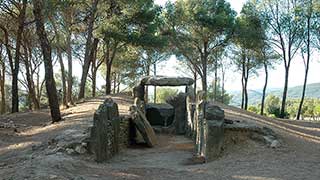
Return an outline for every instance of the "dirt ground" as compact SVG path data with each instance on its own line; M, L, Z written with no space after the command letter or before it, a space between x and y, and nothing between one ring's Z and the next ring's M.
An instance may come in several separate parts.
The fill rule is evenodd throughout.
M157 180L178 179L203 180L207 179L228 180L298 180L305 179L316 180L320 179L320 123L272 119L249 113L232 107L220 105L225 109L227 119L246 121L270 127L277 133L281 142L281 148L272 149L259 142L248 140L226 148L221 157L217 160L206 164L190 165L189 160L193 154L193 144L191 140L183 136L163 135L158 135L159 145L154 148L132 147L123 151L108 162L99 164L94 161L91 155L85 154L80 155L68 153L62 149L56 148L79 143L88 135L88 129L92 124L93 112L106 97L101 98L91 99L63 111L64 121L56 124L50 124L49 112L45 110L29 113L19 113L0 117L0 179L9 180L37 179L41 180L52 179L94 180L101 179L134 179ZM119 105L120 113L124 114L128 112L128 108L132 101L129 97L121 95L112 97Z

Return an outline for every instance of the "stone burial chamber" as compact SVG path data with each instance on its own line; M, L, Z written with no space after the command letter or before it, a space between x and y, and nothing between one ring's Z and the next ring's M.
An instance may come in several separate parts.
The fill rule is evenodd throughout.
M191 78L154 76L142 78L138 85L133 88L134 103L130 108L130 114L126 116L119 115L118 106L111 98L107 98L99 107L95 113L93 124L88 142L88 151L94 154L97 162L102 162L106 161L115 155L122 149L127 147L131 144L136 144L142 142L149 147L153 147L157 145L157 137L155 132L185 135L194 141L195 149L195 160L199 159L205 162L212 161L220 157L225 146L233 142L238 137L243 137L243 133L252 139L258 139L270 144L270 147L277 147L279 143L276 136L271 129L257 127L242 123L236 123L230 120L225 120L224 110L222 109L213 102L206 100L205 93L199 91L196 96L191 86L194 82ZM162 103L158 104L150 103L145 104L144 98L145 94L144 90L146 85L161 86L186 86L186 91L175 96L167 98L166 103Z
M136 104L134 106L140 106L142 112L144 111L149 124L155 129L160 132L168 131L169 132L173 132L177 134L186 134L187 126L187 116L186 98L190 88L187 88L194 83L193 79L186 77L177 77L155 76L148 76L141 79L137 86L135 86L133 92ZM186 92L178 95L174 97L168 97L166 103L150 103L144 104L145 100L145 86L186 86Z

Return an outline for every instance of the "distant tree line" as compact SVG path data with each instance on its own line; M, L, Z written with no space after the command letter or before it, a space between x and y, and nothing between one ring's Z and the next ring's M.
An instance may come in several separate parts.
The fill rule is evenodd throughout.
M27 109L36 110L46 106L50 107L53 122L61 121L60 106L67 108L74 105L76 100L119 92L123 89L129 90L141 76L157 74L157 64L166 60L173 55L191 72L190 76L201 84L194 83L195 92L199 89L204 91L208 99L228 103L231 97L225 92L226 69L234 68L241 74L242 94L241 108L248 110L249 106L248 84L250 80L261 68L265 74L263 93L259 113L263 115L266 111L266 92L268 88L269 70L279 63L283 64L285 79L278 117L285 118L290 102L287 97L291 64L299 57L303 60L305 67L303 87L295 117L299 120L308 104L305 95L309 69L312 62L313 53L320 50L320 2L313 0L276 0L246 1L239 16L225 0L177 0L173 2L168 1L164 7L155 4L153 0L111 0L107 1L95 0L0 0L0 77L1 113L14 112ZM97 76L102 76L105 82L104 87L97 89ZM75 63L81 63L81 74L74 75ZM157 89L154 89L154 101L156 101ZM146 98L149 92L146 88ZM208 81L212 76L213 82Z

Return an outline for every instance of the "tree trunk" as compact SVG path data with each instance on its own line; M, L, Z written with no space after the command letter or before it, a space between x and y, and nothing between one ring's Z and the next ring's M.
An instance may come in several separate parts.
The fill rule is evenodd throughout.
M117 82L118 80L117 89L117 93L120 93L120 89L121 79L121 75L119 72L118 75Z
M217 77L217 58L214 63L214 72L215 70L214 75L214 99L216 102L217 98L217 80L218 82Z
M33 109L37 110L40 109L40 105L38 99L37 99L32 75L30 71L30 63L31 59L29 59L28 56L28 52L30 53L31 53L31 49L28 51L26 46L28 42L26 40L25 44L26 43L24 47L25 55L24 61L26 73L27 84L28 88L28 95L30 102L31 106L31 110ZM30 58L31 58L31 54L29 54Z
M67 97L67 89L66 84L65 69L63 61L62 54L60 47L57 47L57 51L58 59L60 65L61 73L62 89L63 95L62 99L62 103L64 107L68 108Z
M148 103L149 98L148 100L149 95L148 97L149 94L148 91L149 87L148 89L149 86L145 86L145 92L144 97L145 103ZM146 68L146 76L150 76L150 71L151 61L149 61ZM149 56L148 57L149 59Z
M106 69L106 95L109 95L111 92L111 73L113 61L115 57L117 51L118 45L118 44L119 43L115 42L113 49L110 46L110 41L107 41L106 44L107 47L105 63L107 68ZM111 54L111 49L112 49L112 53Z
M68 73L67 82L68 86L67 87L67 102L71 104L72 105L74 105L72 91L73 81L72 60L72 55L71 38L71 31L69 26L68 33L66 39L66 43L67 45L66 50L68 62Z
M281 107L280 118L284 118L285 116L286 101L288 88L289 71L289 67L286 67L285 70L285 79L283 92L282 101Z
M202 89L204 92L205 96L204 97L206 101L207 99L207 71L208 55L208 51L207 53L208 46L208 42L204 42L204 51L202 61L203 70L202 85Z
M90 51L92 48L92 42L93 30L95 18L95 14L97 10L98 0L93 0L92 5L91 12L89 17L89 21L87 33L87 38L85 52L84 62L82 70L81 82L80 83L80 89L79 93L78 98L81 99L85 97L85 87L89 69L91 61L90 55Z
M154 103L156 103L157 97L156 98L157 94L157 88L158 87L154 86ZM156 76L157 75L156 70L157 70L156 65L156 63L153 64L154 72L154 76Z
M223 65L221 68L222 72L222 76L221 89L221 95L222 99L221 97L221 102L224 103L225 89L225 71Z
M299 106L296 118L298 121L300 118L302 109L304 101L306 88L307 84L308 75L310 60L310 25L311 15L309 14L307 21L307 40L306 44L307 50L307 61L305 63L305 73L304 82L303 86L302 95ZM309 6L312 6L312 0L311 3Z
M36 30L40 43L42 51L44 63L45 74L46 84L46 88L48 97L52 120L53 123L61 120L61 116L60 112L58 99L57 94L56 86L53 74L52 60L51 55L51 49L50 44L48 40L44 25L44 18L42 13L42 9L44 9L43 5L41 0L33 0L33 11L36 23Z
M16 43L15 54L14 67L12 73L12 109L11 111L12 113L20 111L19 110L19 103L18 84L18 76L19 70L20 56L20 49L22 41L22 35L24 27L25 16L26 12L27 0L23 0L23 4L22 8L18 17L18 28L16 36Z
M247 110L248 108L248 93L247 88L248 82L248 78L247 77L243 80L245 80L244 87L244 99L245 97L244 104L244 110Z
M265 99L267 87L268 81L268 69L267 65L266 60L264 60L264 64L265 76L265 82L263 90L261 105L261 107L260 114L263 115L264 115L264 111Z
M113 85L113 94L117 93L116 92L117 78L117 74L115 73L113 73L114 78Z
M241 109L244 109L244 106L245 102L244 104L245 98L245 58L246 58L244 54L243 53L242 61L242 65L241 63L242 67L242 77L241 81L242 85L242 92L241 105Z
M245 83L244 90L245 100L244 109L247 110L248 108L248 88L247 90L249 76L250 64L250 58L247 57L246 59L247 61L246 60L245 73L245 78L244 76Z
M108 63L107 64L106 80L106 95L109 95L111 92L111 68L112 64Z
M194 90L194 94L196 97L197 91L197 72L194 67L193 77L194 75L193 79L194 77L194 88L193 86Z
M100 65L98 63L98 65L96 64L97 60L97 51L99 40L96 38L95 37L93 44L91 52L90 57L92 63L91 67L92 81L92 97L95 97L96 95L96 81L97 71Z
M1 97L0 114L4 114L6 110L6 106L5 89L5 69L6 71L4 60L2 57L2 47L1 45L0 54L0 67L1 65L0 74L0 87Z
M97 74L95 69L94 71L93 69L92 74L92 97L96 97L96 74Z

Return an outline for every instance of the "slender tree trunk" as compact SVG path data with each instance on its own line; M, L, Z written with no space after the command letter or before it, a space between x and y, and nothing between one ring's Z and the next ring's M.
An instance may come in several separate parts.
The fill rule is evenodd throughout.
M63 61L62 54L60 47L57 47L57 51L58 59L60 65L61 73L62 89L63 95L62 99L62 103L64 107L68 108L67 97L67 93L66 80L65 69Z
M120 93L120 89L121 79L121 75L119 72L118 75L117 82L118 80L117 89L117 93Z
M284 118L285 116L286 101L287 97L288 85L289 73L289 69L288 65L285 69L285 80L283 92L282 101L281 107L280 118Z
M96 64L97 60L97 52L99 40L96 38L95 37L93 44L90 57L92 62L91 68L92 78L92 97L95 97L96 95L96 81L97 71L100 65L99 63L98 65Z
M208 51L207 53L208 46L208 42L204 42L203 47L204 47L204 51L201 55L202 66L202 70L203 74L201 78L202 78L202 89L205 95L205 99L207 99L207 71L208 55Z
M154 86L154 103L156 103L157 97L157 88L158 87ZM157 68L156 63L154 63L153 66L154 71L154 75L155 77L157 75L156 71L157 70L156 66Z
M217 75L218 77L217 72L217 58L214 63L214 72L215 70L214 75L214 99L216 102L217 98L217 82L218 80Z
M247 88L248 82L248 78L247 77L243 79L245 80L244 87L244 110L247 110L248 108L248 93Z
M107 66L106 81L106 95L109 95L111 92L111 69L112 71L111 67L112 69L112 64L108 63L107 62Z
M222 98L221 99L222 103L226 103L224 102L225 90L225 86L224 88L225 84L225 71L223 66L221 67L222 71L222 80L221 84L222 82L221 87L221 96Z
M83 64L81 80L80 85L80 89L79 93L78 98L81 99L85 97L85 87L89 69L90 67L91 60L90 57L90 51L92 48L92 42L93 30L95 18L95 14L97 10L98 0L93 0L92 5L89 21L87 33L87 39L85 51L84 64Z
M305 63L305 74L303 87L302 94L298 110L296 118L298 121L300 118L302 109L304 101L306 89L307 83L308 75L310 60L310 27L311 29L310 25L311 15L309 14L307 21L307 40L306 44L307 50L307 59ZM308 6L312 6L312 2L311 0L311 4ZM312 7L308 7L310 8Z
M1 65L0 74L0 87L1 97L0 114L4 114L6 110L6 106L5 89L5 69L6 71L4 60L2 57L2 47L1 45L0 54L0 67Z
M145 86L145 94L144 95L145 103L149 103L148 102L149 99L147 98L149 97L148 94L149 96L148 89L149 89L148 86ZM149 63L147 65L146 72L146 76L150 76L150 71L151 61L149 61Z
M111 47L110 41L106 42L107 49L106 54L105 65L106 63L106 95L109 95L111 92L111 86L112 88L111 79L111 74L113 61L116 55L116 53L118 48L118 44L116 41L115 43L113 48L112 49ZM112 50L112 52L111 53L111 48Z
M23 4L22 8L18 17L18 28L16 36L16 44L15 53L14 68L12 74L12 109L11 111L12 113L20 111L19 110L19 103L18 84L18 75L19 71L20 55L20 49L22 41L22 35L24 27L25 16L26 12L27 0L23 0Z
M266 93L268 82L268 69L267 65L266 60L264 60L264 64L265 76L265 83L264 85L262 97L261 106L260 114L263 115L264 115L264 111L265 99Z
M68 33L66 39L66 43L67 45L66 50L68 62L68 70L67 85L68 83L67 90L67 102L71 104L72 105L74 105L73 97L72 92L73 81L72 60L72 55L71 38L71 31L69 26Z
M68 108L67 97L66 77L65 73L65 69L63 61L61 45L60 39L60 35L57 28L54 20L51 20L56 37L57 43L56 49L57 51L58 60L60 67L61 74L62 88L62 103L64 107Z
M50 110L53 123L61 120L61 116L60 112L56 86L53 74L52 60L51 53L51 49L50 44L48 40L46 32L45 33L44 18L42 13L42 9L44 9L43 5L41 0L33 0L33 11L36 23L36 30L40 43L43 55L44 67L45 70L46 88L49 101Z
M244 109L247 110L248 108L248 87L247 89L249 77L250 65L250 58L247 57L246 59L247 61L246 60L245 73L245 78L244 76L245 84L244 88L245 96L245 100Z
M92 97L96 97L96 70L93 70L92 73Z
M28 95L30 102L31 107L30 110L34 109L36 110L40 109L40 106L37 98L36 97L36 93L35 91L33 79L30 68L31 65L30 64L31 59L30 59L28 57L28 52L31 53L31 50L28 51L26 46L28 42L26 40L25 43L24 50L25 56L24 61L26 73L27 82L28 90ZM32 57L31 56L29 53L30 58Z
M194 90L194 94L196 97L197 91L197 72L194 67L193 77L194 75L193 79L194 77L194 88L193 86Z
M113 89L113 94L117 93L116 92L117 78L117 77L116 73L113 73L114 79L113 84L114 88Z
M246 58L243 54L242 65L242 77L241 81L242 85L242 92L241 105L241 109L244 109L245 99L245 58Z

